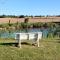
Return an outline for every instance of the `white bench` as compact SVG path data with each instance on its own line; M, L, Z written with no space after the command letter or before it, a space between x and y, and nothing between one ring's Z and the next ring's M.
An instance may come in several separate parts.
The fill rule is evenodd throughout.
M21 42L25 40L30 40L34 42L37 42L38 48L39 46L39 40L41 40L42 36L42 32L32 32L34 33L30 32L32 33L17 33L15 34L15 38L18 42L18 46L21 48Z

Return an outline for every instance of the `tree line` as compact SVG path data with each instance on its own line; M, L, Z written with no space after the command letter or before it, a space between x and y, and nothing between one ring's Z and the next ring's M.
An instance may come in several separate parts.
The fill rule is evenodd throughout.
M36 17L60 17L60 15L56 15L50 16L52 15L45 15L47 16L43 15L34 15L36 16L30 15L32 16L26 15L18 15L20 16L12 15L0 15L0 18L20 18L31 17L31 18Z

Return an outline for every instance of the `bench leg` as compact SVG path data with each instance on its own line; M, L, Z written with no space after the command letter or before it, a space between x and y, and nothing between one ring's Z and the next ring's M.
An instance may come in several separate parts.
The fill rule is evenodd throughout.
M18 45L19 48L21 48L21 40L19 40Z
M37 42L38 48L39 46L39 40L38 38Z

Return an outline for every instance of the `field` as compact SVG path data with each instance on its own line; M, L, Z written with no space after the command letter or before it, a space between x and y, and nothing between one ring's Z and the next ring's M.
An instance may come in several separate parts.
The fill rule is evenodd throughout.
M40 22L60 22L60 17L38 17L40 18L34 17L36 18L29 18L29 22L32 22L30 23L35 22L33 23ZM9 19L11 23L16 23L17 21L20 22L24 22L25 18L0 18L0 24L3 23L9 23Z
M42 39L40 42L40 47L38 48L37 46L33 46L29 43L30 44L22 44L22 48L21 49L15 46L15 42L17 42L13 39L0 39L0 60L60 60L60 40L58 39Z

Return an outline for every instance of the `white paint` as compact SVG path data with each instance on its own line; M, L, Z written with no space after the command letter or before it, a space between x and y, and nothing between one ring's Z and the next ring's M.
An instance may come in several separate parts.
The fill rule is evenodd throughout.
M15 38L17 40L20 47L21 49L21 41L24 40L31 40L35 42L37 42L39 48L39 40L41 40L42 36L42 32L35 32L37 33L33 32L35 33L16 33Z

